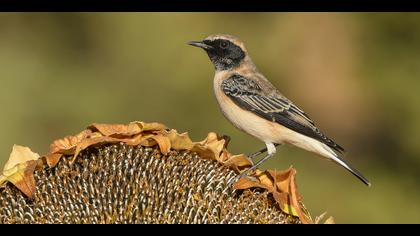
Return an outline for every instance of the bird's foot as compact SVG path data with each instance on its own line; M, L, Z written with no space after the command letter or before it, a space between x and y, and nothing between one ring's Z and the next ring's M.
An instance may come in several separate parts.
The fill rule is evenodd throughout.
M230 186L232 186L242 178L247 178L253 180L251 181L256 181L257 179L256 177L252 176L253 172L249 173L247 173L251 171L249 170L250 169L246 170L237 176L232 179L228 184Z
M252 160L258 156L266 152L268 152L266 151L268 150L266 146L265 148L263 148L260 150L251 154L247 155L248 158ZM274 144L275 148L276 147L281 144Z

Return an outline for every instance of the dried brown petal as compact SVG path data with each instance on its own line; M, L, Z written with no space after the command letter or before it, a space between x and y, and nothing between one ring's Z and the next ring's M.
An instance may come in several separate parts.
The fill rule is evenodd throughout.
M297 187L295 181L296 170L291 166L288 170L279 172L277 171L270 170L262 172L258 170L256 172L252 177L254 177L258 180L253 181L245 178L243 178L237 183L234 186L235 189L242 189L258 187L268 190L271 193L281 209L286 213L291 215L298 216L303 223L312 223L310 217L305 211L300 203L301 198L297 190Z
M291 170L290 187L290 191L291 191L290 195L292 200L292 204L295 208L298 214L299 218L302 222L306 224L313 223L313 222L309 215L307 215L299 202L300 198L301 198L299 194L298 195L297 186L295 180L296 170L294 169Z
M18 164L23 163L30 160L35 160L39 159L40 156L38 154L31 151L30 148L18 145L14 145L12 151L8 160L5 165L3 170L8 170L12 168Z
M35 181L33 175L33 173L38 162L39 156L37 153L32 152L29 148L17 145L14 145L8 161L6 164L2 173L0 176L0 186L4 186L5 182L10 182L23 192L27 197L32 198L35 191Z
M33 175L35 168L37 165L37 161L32 160L22 164L18 164L23 166L17 169L19 170L13 175L11 177L9 180L12 183L29 198L33 198L34 193L36 189L36 187L35 180Z
M210 132L206 138L202 141L194 144L194 145L190 151L197 152L202 158L206 159L222 161L220 159L221 153L224 147L225 140L223 139L219 140L215 132Z
M92 133L91 130L83 130L83 131L76 135L72 136L67 136L62 139L55 140L50 146L50 153L52 153L73 154L76 147L80 142L88 137Z
M110 137L106 136L97 136L99 137L87 138L78 143L74 152L72 161L74 162L75 159L81 151L85 149L90 146L101 143L111 143L120 142L120 139Z
M156 122L152 122L148 123L140 121L136 121L129 123L131 124L133 123L137 125L141 128L141 131L159 131L167 129L167 127L163 124Z
M290 183L292 178L294 178L294 176L295 172L293 172L294 170L291 166L288 170L284 171L279 171L281 172L274 170L269 170L267 171L271 177L274 181L277 189L279 192L284 192L290 194Z
M133 123L128 124L130 125L116 124L101 124L95 123L91 125L87 128L93 131L97 131L101 133L102 135L106 136L121 135L126 136L130 136L141 132L141 128L137 125Z
M47 164L50 168L55 166L60 160L63 155L64 154L58 153L53 153L46 155L45 158Z
M171 131L167 132L167 136L169 139L171 143L171 147L175 150L190 150L194 145L193 143L186 132L181 134L178 134L176 130L169 130Z
M152 140L153 138L157 143L158 144L160 149L162 153L166 155L170 151L171 147L171 143L169 138L161 134L156 135L152 136Z

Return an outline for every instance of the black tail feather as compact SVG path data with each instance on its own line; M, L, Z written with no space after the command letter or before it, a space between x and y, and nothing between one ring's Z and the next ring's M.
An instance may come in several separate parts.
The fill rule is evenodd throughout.
M371 184L369 180L361 174L358 170L353 167L340 157L336 156L337 159L332 159L334 162L343 167L355 176L366 185L369 187L371 186Z

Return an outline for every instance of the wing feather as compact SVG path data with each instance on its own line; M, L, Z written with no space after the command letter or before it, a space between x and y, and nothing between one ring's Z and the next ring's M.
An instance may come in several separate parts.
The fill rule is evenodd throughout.
M266 95L256 81L248 79L240 75L232 75L231 77L223 81L221 85L222 91L235 102L234 103L243 108L250 111L267 120L276 122L297 132L313 138L327 145L337 152L341 153L345 152L343 148L332 140L327 137L316 127L314 123L305 112L292 103L292 102L283 96L277 95Z

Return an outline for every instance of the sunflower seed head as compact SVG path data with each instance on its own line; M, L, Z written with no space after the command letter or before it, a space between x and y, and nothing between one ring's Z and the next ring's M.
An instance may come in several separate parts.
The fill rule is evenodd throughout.
M47 167L35 171L36 191L33 199L28 199L10 183L0 190L0 223L301 223L298 219L282 212L269 194L265 191L250 190L240 191L232 189L227 183L236 176L235 172L215 161L205 160L188 151L183 152L173 151L164 156L157 147L148 148L140 146L130 146L121 144L105 144L89 148L81 152L73 165L70 156L64 156L54 168Z

